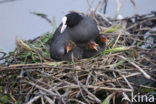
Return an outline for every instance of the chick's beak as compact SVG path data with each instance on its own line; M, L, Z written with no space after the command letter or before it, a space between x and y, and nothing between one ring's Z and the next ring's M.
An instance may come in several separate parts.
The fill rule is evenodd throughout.
M72 47L70 46L66 46L66 51L67 53L72 50Z
M104 42L109 42L109 39L105 37L104 39L103 37Z
M98 44L95 42L90 42L88 43L90 48L95 50L98 51L98 47L97 49Z
M94 43L93 46L93 50L94 48L97 52L98 51L98 47L97 49L98 44Z
M99 36L101 42L105 43L110 41L109 40L109 39L102 34Z

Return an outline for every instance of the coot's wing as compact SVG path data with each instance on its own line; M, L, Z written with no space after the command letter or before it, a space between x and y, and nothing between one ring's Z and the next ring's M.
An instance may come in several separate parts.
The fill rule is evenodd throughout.
M65 42L68 40L70 40L69 34L71 33L67 30L66 30L62 33L61 33L58 31L56 31L56 33L54 37L52 39L50 46L50 52L51 58L58 60L62 60L62 56L63 58L65 54Z
M57 36L61 35L60 31L61 31L62 24L59 25L59 26L54 33L54 34L51 41L56 40L54 39L58 37Z

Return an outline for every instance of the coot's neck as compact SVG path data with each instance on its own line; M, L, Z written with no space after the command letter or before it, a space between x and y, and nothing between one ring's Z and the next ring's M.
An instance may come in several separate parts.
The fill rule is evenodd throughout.
M83 18L82 16L77 13L71 13L66 15L67 19L67 22L66 23L68 27L73 27L79 24Z

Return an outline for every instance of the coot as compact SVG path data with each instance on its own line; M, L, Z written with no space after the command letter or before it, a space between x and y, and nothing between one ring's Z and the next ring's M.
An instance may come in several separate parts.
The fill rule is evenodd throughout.
M91 48L88 48L84 49L83 56L83 58L89 58L98 54L101 52L103 52L105 50L106 44L109 40L107 38L104 34L99 34L101 35L97 36L96 40L95 40L97 44L95 45L95 42L91 42L94 43L93 45L89 45L90 47ZM95 46L96 46L96 49L91 47Z
M82 57L82 51L83 53L82 49L78 48L75 44L70 38L69 34L70 34L69 30L67 29L62 33L60 32L61 28L60 29L61 24L54 34L53 38L51 40L50 48L50 52L51 58L56 60L57 61L63 61L61 60L71 61L72 59L72 55L76 58L81 59Z
M89 58L99 53L101 49L97 43L96 45L96 43L91 41L87 46L87 47L83 49L83 56L82 54L83 58Z
M51 40L50 49L50 54L52 59L58 60L62 60L62 59L64 56L66 52L65 47L66 49L65 44L69 39L70 41L69 33L70 35L70 30L69 32L67 28L63 33L60 32L61 30L62 23L57 29L54 34Z
M98 43L101 48L105 48L106 44L109 40L107 38L104 34L100 34L96 39L97 45Z
M77 44L81 43L82 42L89 42L90 40L94 40L98 35L99 34L99 30L98 29L95 21L89 17L85 16L75 12L72 12L66 15L62 18L62 23L61 32L62 34L65 30L69 29L70 33L71 32L70 36L73 41Z
M56 60L71 60L71 54L75 55L73 56L80 59L83 58L84 58L84 52L87 53L86 50L98 51L97 45L98 46L94 40L95 40L99 33L99 31L96 24L94 20L89 17L85 16L75 12L72 12L66 15L62 18L62 22L56 31L51 41L52 41L50 46L50 50L51 58L52 58ZM72 40L76 46L72 47L70 45ZM69 45L67 45L69 40L71 40L69 43Z
M91 50L95 50L98 51L98 45L95 41L91 40L90 40L87 45L89 46L87 47Z
M63 55L62 60L72 61L72 58L77 59L82 59L83 49L79 48L81 47L76 46L74 42L70 40L71 41L66 41L65 44L65 52L66 52L64 56Z

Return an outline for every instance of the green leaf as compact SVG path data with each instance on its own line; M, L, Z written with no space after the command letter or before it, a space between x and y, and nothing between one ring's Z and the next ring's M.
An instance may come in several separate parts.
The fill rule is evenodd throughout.
M113 96L113 104L115 104L115 96Z
M122 47L118 47L111 49L105 50L103 53L102 51L103 54L112 52L116 52L128 50L131 48L123 46Z
M90 58L98 57L97 56L106 54L112 52L116 52L125 51L131 49L128 47L123 46L121 47L117 47L112 49L108 49Z
M46 17L47 15L43 13L34 12L30 12L33 14L37 16Z
M105 31L104 33L110 33L114 32L120 28L121 26L122 25L118 25L113 27L112 27Z
M45 64L51 66L57 66L62 64L63 63L65 62L63 61L59 62L48 62L43 64Z
M147 40L142 40L144 41L137 42L137 46L139 46L143 45L146 41Z
M102 104L110 104L110 101L113 95L114 94L110 94L110 95L106 97L104 101L103 100Z
M0 93L4 92L3 91L3 87L1 85L0 87Z
M105 46L107 47L112 47L115 42L116 39L112 39L108 44L108 45Z
M18 100L17 103L18 104L22 104L22 100Z
M0 103L4 104L9 102L9 97L6 95L2 96L0 96Z
M52 38L57 28L56 23L56 18L54 16L52 20L52 24L53 26L52 31L49 35L49 40Z
M52 34L54 34L54 32L55 32L57 28L56 23L56 18L54 16L52 20L53 25Z
M112 67L113 68L117 67L125 62L127 60L123 60L119 61L119 62L114 64Z
M49 38L45 37L43 41L44 44L48 42L49 40Z

